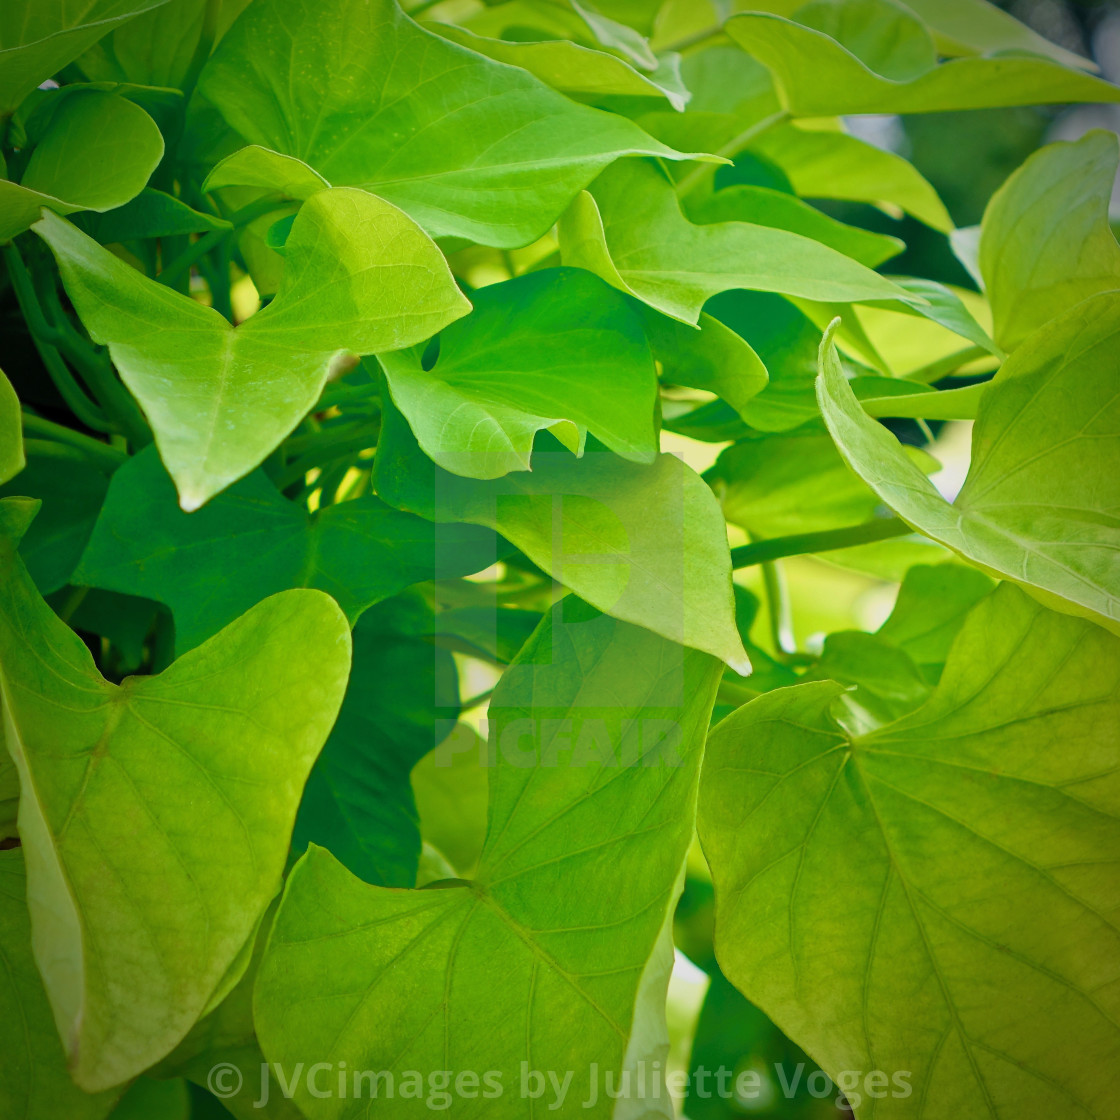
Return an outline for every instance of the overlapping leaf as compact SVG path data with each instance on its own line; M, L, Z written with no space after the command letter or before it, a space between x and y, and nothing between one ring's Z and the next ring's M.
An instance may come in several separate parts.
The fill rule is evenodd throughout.
M946 62L904 79L895 80L874 67L881 59L874 56L870 65L833 38L817 30L769 13L742 13L729 20L724 29L731 38L771 70L786 107L797 116L808 117L876 113L915 113L1054 103L1120 101L1120 88L1083 72L1066 68L1046 58L1009 54L992 57L966 57ZM885 0L876 0L865 18L876 30L876 39L890 41L887 24L907 21ZM866 9L866 0L854 0Z
M560 225L563 262L592 270L613 285L669 316L695 325L705 300L718 293L736 288L785 293L815 300L852 302L909 298L896 285L842 254L808 238L783 230L736 221L696 226L684 217L672 186L652 163L632 160L612 167L573 203Z
M216 311L148 279L59 218L48 214L34 227L55 253L69 294L93 339L107 345L121 376L147 412L162 457L176 483L182 507L190 512L255 467L298 423L318 398L334 360L346 352L369 353L406 347L428 337L469 309L437 248L409 218L387 202L356 189L334 189L316 194L301 208L286 244L286 266L282 288L270 305L236 329Z
M331 593L352 622L369 606L423 580L469 574L493 563L497 545L491 533L471 526L449 528L438 537L432 523L393 509L371 495L322 508L313 514L282 496L261 472L253 472L193 515L179 510L171 482L153 450L147 450L131 460L115 474L105 504L73 580L77 583L155 599L171 608L175 621L176 647L180 653L201 643L266 596L295 587L312 587Z
M549 269L483 289L474 296L474 313L441 333L438 359L425 370L420 349L383 355L381 361L395 403L407 419L423 451L445 469L470 477L488 479L529 468L534 433L546 428L575 454L582 455L588 431L624 459L651 463L658 451L655 431L656 373L640 319L621 295L593 275L578 269Z
M715 660L594 612L571 598L558 605L502 679L490 709L494 749L488 834L479 869L472 880L414 892L389 891L359 883L325 851L313 848L292 874L263 960L255 998L255 1019L265 1055L288 1066L308 1052L351 1068L387 1071L395 1080L445 1070L494 1071L502 1116L531 1117L545 1107L520 1093L521 1068L554 1070L567 1089L556 1116L586 1116L593 1062L617 1079L621 1070L664 1060L667 1042L662 1014L672 948L667 938L689 841L697 767L720 668ZM311 1118L372 1116L383 1107L380 1100L318 1100L301 1088L295 1100ZM492 1083L453 1095L456 1116L493 1116ZM428 1115L427 1100L398 1094L392 1107L399 1116ZM660 1098L619 1105L657 1117L672 1115L664 1090Z
M0 370L0 484L5 483L22 470L26 462L23 443L20 403L14 390L6 376Z
M909 1077L887 1083L879 1100L856 1083L865 1115L880 1117L1106 1116L1119 1086L1111 1055L1120 1043L1113 962L1120 947L1114 884L1120 848L1116 723L1120 715L1120 643L1093 623L1052 612L1006 584L974 610L957 640L935 695L912 714L866 734L848 735L829 713L842 688L826 681L770 693L740 709L712 734L701 790L700 835L716 881L716 949L727 976L837 1078L844 1071L904 1071Z
M979 251L979 265L992 309L996 338L1009 350L1050 319L1101 291L1120 289L1120 248L1109 224L1109 201L1120 155L1116 134L1094 130L1077 142L1050 144L1032 155L992 198L984 215Z
M847 462L904 521L991 573L1015 581L1058 609L1083 614L1120 631L1120 582L1115 558L1120 544L1120 505L1114 480L1120 475L1120 397L1116 395L1115 350L1120 333L1120 298L1114 292L1091 298L1049 323L1019 347L986 390L974 434L972 463L956 503L949 505L904 454L896 439L862 410L845 379L830 336L822 344L818 399L830 430Z
M402 418L392 409L385 414L374 474L379 494L389 503L438 521L464 521L493 528L557 580L599 609L691 647L714 654L742 673L750 666L734 623L726 529L714 496L701 479L676 456L662 455L651 465L635 464L599 450L578 459L553 441L547 451L539 439L532 472L518 472L493 481L473 480L443 471L424 456Z
M164 142L156 123L138 104L114 94L95 90L79 90L65 97L54 111L46 131L34 149L19 184L0 178L0 241L7 241L37 221L44 206L61 215L84 210L107 211L123 205L140 193L163 156Z
M624 118L575 104L522 69L488 59L418 27L392 0L334 0L328 5L307 0L270 0L250 6L224 39L202 75L201 88L245 141L303 160L334 185L362 186L400 206L434 236L454 235L505 248L528 244L546 231L574 195L609 162L628 153L683 158Z
M34 504L11 499L0 503L5 525L0 607L0 670L5 740L20 774L19 832L27 862L34 953L75 1080L89 1092L126 1082L171 1050L236 973L240 955L279 884L301 787L338 711L349 666L349 627L335 604L319 591L291 591L266 600L159 676L129 678L119 686L104 681L84 643L42 602L15 552L14 543Z
M459 710L457 671L451 653L432 645L433 613L420 600L404 597L377 606L363 615L353 631L353 666L347 692L336 724L308 780L294 830L293 851L302 852L310 845L324 846L358 878L377 885L412 888L416 882L421 843L417 811L410 785L410 771L451 730Z
M162 7L169 0L61 0L51 4L7 4L0 15L0 119L9 116L25 97L106 34L142 13Z

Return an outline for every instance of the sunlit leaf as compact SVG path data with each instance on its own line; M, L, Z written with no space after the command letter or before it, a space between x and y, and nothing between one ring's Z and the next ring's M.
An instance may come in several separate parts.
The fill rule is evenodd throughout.
M437 248L408 217L385 201L356 189L339 189L317 193L301 208L286 244L286 268L281 289L269 306L235 329L221 314L145 277L49 212L35 228L56 255L68 292L92 337L107 346L124 380L145 409L163 459L176 483L183 509L192 511L257 465L315 404L335 359L347 352L368 353L405 347L427 337L469 309Z
M120 686L104 681L84 643L41 601L8 537L4 538L0 592L0 661L6 741L20 776L19 832L27 862L34 951L74 1077L89 1092L125 1083L177 1045L222 986L280 882L290 831L304 781L339 709L349 666L349 627L335 604L319 591L291 591L268 599L158 676L129 678ZM2 503L8 520L31 515L27 504L10 499ZM316 666L312 683L304 666Z
M1117 997L1106 966L1119 950L1113 870L1120 855L1116 722L1120 715L1120 644L1090 622L1051 612L1007 584L978 606L961 631L934 696L910 716L862 734L847 733L833 717L841 686L823 681L770 693L738 710L711 735L701 790L700 833L716 884L716 949L725 973L836 1078L857 1110L874 1100L875 1117L992 1117L1046 1112L1064 1116L1106 1116L1117 1089L1115 1066L1102 1058L1118 1046ZM863 1080L874 1070L886 1071L886 1085Z
M822 371L818 387L820 405L834 439L850 465L902 519L995 576L1016 581L1056 609L1082 614L1120 631L1120 580L1115 560L1119 527L1114 479L1120 474L1120 397L1116 395L1115 350L1120 332L1120 296L1105 294L1088 300L1051 322L1019 347L984 393L973 438L973 454L968 476L954 504L950 505L907 458L893 436L864 412L846 382L829 335L821 347Z
M690 837L696 772L719 669L717 662L567 600L556 608L503 678L490 709L494 750L487 843L474 879L434 890L392 891L360 884L325 851L313 848L292 874L261 966L254 1015L264 1051L273 1062L292 1063L298 1053L315 1053L351 1068L389 1071L395 1079L442 1070L490 1070L503 1090L502 1115L527 1118L547 1107L518 1093L522 1068L572 1072L561 1115L579 1115L590 1093L591 1062L617 1079L621 1070L665 1059L664 996L672 954L667 938ZM295 1100L312 1119L356 1114L351 1101L316 1098L301 1087ZM456 1115L494 1115L492 1084L482 1084L476 1097L456 1092ZM392 1107L401 1116L429 1115L428 1103L399 1092ZM665 1093L644 1103L645 1115L670 1116Z

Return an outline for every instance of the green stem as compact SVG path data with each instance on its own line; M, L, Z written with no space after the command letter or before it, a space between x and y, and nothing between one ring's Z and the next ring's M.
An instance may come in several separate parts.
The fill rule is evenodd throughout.
M66 444L83 452L87 458L96 460L110 470L114 470L126 461L128 456L125 452L79 432L28 412L22 412L22 419L24 432L39 435L59 443Z
M731 550L732 566L738 569L791 556L813 554L847 548L906 535L914 531L898 517L876 519L845 528L779 537L751 543Z
M718 149L715 154L722 157L732 157L746 147L759 136L776 125L789 119L790 115L788 110L782 109L751 125ZM700 163L677 182L675 190L679 197L687 194L710 174L714 174L716 165L708 163Z
M156 278L161 283L174 288L195 263L221 243L223 239L256 218L273 210L279 208L276 199L261 199L247 205L234 213L229 219L233 228L212 230L190 244L164 267Z
M796 643L793 634L790 603L787 589L783 574L777 563L772 560L762 561L764 585L768 604L769 623L772 641L776 654L780 656L796 653Z

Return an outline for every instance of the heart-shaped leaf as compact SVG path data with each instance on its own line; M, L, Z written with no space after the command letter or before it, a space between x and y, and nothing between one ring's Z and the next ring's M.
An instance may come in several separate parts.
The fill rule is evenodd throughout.
M419 348L380 357L394 402L407 419L423 451L447 471L489 480L517 470L529 470L534 433L546 428L575 454L582 455L588 431L618 455L639 462L652 462L658 452L654 421L657 392L656 372L640 319L623 296L593 275L578 269L549 269L485 288L474 294L475 312L441 333L438 359L430 369L423 368Z
M307 201L298 213L285 247L286 268L281 289L270 305L236 328L214 310L145 277L61 219L49 213L34 227L55 253L69 295L93 340L107 345L122 378L145 409L164 463L175 481L183 509L191 511L260 464L316 402L335 359L348 352L363 354L406 347L426 338L469 309L437 248L407 216L383 200L357 189L324 190Z
M369 606L421 581L470 574L494 563L497 547L492 532L471 526L450 527L438 535L432 523L392 508L370 495L327 506L312 514L281 495L261 471L247 476L193 515L179 510L172 484L153 449L143 451L115 473L103 509L72 581L76 583L143 596L165 603L174 615L176 650L181 653L205 640L268 595L295 587L315 587L332 595L352 622Z
M815 300L852 302L909 298L903 290L864 266L816 241L785 230L739 222L693 225L682 213L672 185L651 162L632 160L613 166L575 200L561 223L561 244L564 263L588 269L621 290L669 316L695 325L705 301L715 294L737 288L783 293Z
M255 998L255 1017L264 1054L286 1068L306 1054L353 1069L386 1071L397 1082L446 1070L492 1070L491 1081L455 1095L455 1114L464 1118L494 1115L495 1084L502 1088L501 1116L528 1118L548 1107L518 1091L523 1070L553 1071L566 1095L559 1116L607 1115L605 1098L591 1114L582 1109L602 1068L618 1087L625 1068L635 1115L672 1115L665 1087L638 1101L638 1062L648 1071L665 1057L664 997L672 951L667 938L692 828L696 772L719 672L718 662L566 600L555 608L502 679L490 708L493 747L488 836L476 877L433 890L392 891L360 883L323 849L312 849L292 873L262 962ZM295 1100L314 1119L367 1115L370 1100L317 1099L301 1085ZM429 1115L426 1095L396 1094L394 1115Z
M818 398L830 431L848 463L902 519L992 574L1016 581L1056 609L1082 614L1120 632L1120 577L1115 560L1120 538L1114 480L1120 476L1120 399L1117 395L1114 353L1120 333L1120 294L1106 293L1084 302L1040 329L1016 350L983 395L974 432L972 461L963 487L953 505L947 502L907 457L893 435L864 412L845 379L830 332L822 343Z
M527 245L548 230L573 196L608 163L622 155L645 154L671 159L690 158L660 143L625 118L575 104L522 69L494 61L420 28L391 0L270 0L250 6L227 34L204 70L200 88L246 141L300 159L333 184L365 187L403 208L433 236L457 236L500 247Z
M61 215L84 210L103 212L122 206L141 192L164 154L163 138L155 122L138 104L114 94L95 90L76 90L62 100L52 115L46 131L33 150L20 184L0 178L0 241L7 241L37 221L43 206Z
M936 693L913 713L870 732L851 735L830 715L843 688L830 682L804 684L768 694L736 711L711 735L701 789L699 830L716 884L716 951L726 974L844 1087L854 1108L874 1104L875 1117L1107 1116L1117 1093L1116 1065L1104 1057L1120 1046L1120 1005L1111 965L1120 950L1114 871L1120 856L1120 802L1115 781L1120 694L1120 641L1091 623L1052 612L1005 584L975 609L956 640ZM886 1071L872 1094L869 1071Z
M1049 144L1032 155L993 196L984 214L979 247L979 265L992 310L996 337L1004 348L1012 349L1043 324L1085 299L1104 291L1120 289L1120 247L1110 225L1109 202L1120 156L1116 134L1095 129L1077 142Z
M295 590L269 598L158 676L127 678L120 686L104 681L84 643L41 600L18 557L10 533L0 541L0 674L5 738L20 777L19 832L27 862L34 951L75 1081L89 1092L126 1082L169 1052L237 972L243 949L279 886L296 809L306 778L341 704L349 666L349 626L333 601L319 591ZM5 521L18 532L33 504L9 498L0 504Z

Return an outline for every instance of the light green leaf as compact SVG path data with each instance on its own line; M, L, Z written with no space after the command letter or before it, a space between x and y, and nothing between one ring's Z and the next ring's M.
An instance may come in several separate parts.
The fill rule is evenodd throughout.
M904 6L919 16L934 35L940 53L944 55L985 55L1005 51L1020 51L1046 56L1061 64L1092 70L1098 69L1093 63L1053 42L986 0L901 0Z
M941 420L975 420L988 384L983 382L959 388L935 391L924 386L920 392L892 394L862 399L862 406L869 415L874 417L917 418Z
M871 232L837 221L791 194L765 187L741 185L735 185L718 191L703 199L686 201L685 206L689 219L699 224L708 224L735 221L787 230L819 242L872 269L905 250L905 244L897 238Z
M681 80L679 56L672 55L651 72L643 73L629 62L614 55L563 39L521 42L485 37L466 28L447 24L434 24L431 29L450 41L494 60L525 69L554 89L591 98L618 97L663 97L679 112L689 100L689 93Z
M23 445L21 410L19 400L10 382L0 370L0 484L7 482L26 467L26 460Z
M683 216L672 186L651 162L628 161L612 167L572 203L559 228L564 263L585 268L672 318L696 325L703 303L714 294L736 288L786 293L816 300L848 301L910 299L896 285L828 247L792 232L739 222L694 225Z
M786 108L796 116L808 117L880 113L918 113L1056 103L1120 101L1120 88L1078 70L1070 70L1046 58L1009 54L986 58L971 57L948 61L913 79L897 81L876 72L843 46L823 33L770 14L745 13L732 17L725 26L726 34L771 70Z
M375 468L377 491L389 503L439 521L465 521L492 527L553 577L599 609L691 647L714 654L742 673L750 668L734 623L726 527L713 494L700 478L677 457L663 454L651 465L634 464L597 449L578 459L545 436L539 437L533 470L490 481L469 480L442 470L425 458L400 414L390 407L385 413Z
M349 665L349 626L333 601L319 591L294 591L271 597L158 676L128 678L119 687L102 679L85 644L40 600L9 539L4 539L0 597L0 677L7 743L20 777L19 831L26 857L34 952L75 1079L87 1091L100 1091L129 1080L177 1045L223 985L279 883L301 788L341 703Z
M810 198L828 198L871 203L901 210L942 233L953 230L953 222L935 189L906 159L839 131L802 128L793 123L772 128L753 141L748 150L759 154L780 166L798 195Z
M706 477L719 496L726 520L747 530L752 537L765 538L850 526L874 518L881 500L844 461L827 432L801 426L793 431L760 435L739 442L725 450ZM932 471L939 468L935 460L917 448L908 448L908 462L916 464L914 469Z
M860 1075L847 1097L857 1111L880 1118L1053 1116L1095 1118L1109 1115L1117 1089L1116 1066L1105 1057L1120 1045L1117 992L1109 966L1119 951L1114 868L1120 859L1116 724L1120 717L1120 642L1086 621L1051 612L1006 584L976 608L960 633L934 696L913 714L864 735L848 735L829 714L841 687L826 681L766 694L733 714L711 736L701 790L699 828L716 887L716 951L726 974L837 1080L844 1071L885 1071L891 1079L875 1101Z
M547 428L574 454L582 456L588 432L625 459L650 463L658 453L654 420L657 392L656 372L640 320L625 298L598 278L580 269L547 269L476 291L474 313L442 332L438 359L430 369L423 368L421 348L380 356L394 402L406 418L424 452L446 470L469 477L493 480L512 471L529 470L534 433Z
M255 145L248 145L232 153L217 164L209 173L203 185L204 190L209 191L231 186L259 187L302 201L331 185L320 174L301 160Z
M980 239L979 265L994 317L996 338L1009 350L1049 320L1096 293L1120 288L1120 248L1109 224L1110 200L1120 155L1116 134L1096 129L1075 143L1053 143L1034 153L993 196L985 212Z
M49 212L34 228L54 251L69 295L94 341L106 344L125 383L144 407L162 457L176 483L182 507L190 512L258 465L296 425L316 402L335 360L348 352L367 354L409 346L431 335L469 309L438 249L407 216L388 203L357 189L336 189L317 193L302 206L286 244L284 280L275 300L236 329L216 311L147 278Z
M575 104L524 70L493 61L422 29L401 13L394 0L334 0L328 5L307 0L276 0L268 5L252 5L235 24L205 68L200 88L247 141L303 160L333 184L365 187L403 208L433 236L451 235L505 248L532 243L550 227L573 196L612 160L631 153L683 158L622 117Z
M134 102L111 93L82 89L65 98L54 111L45 134L33 150L20 185L0 178L0 241L7 241L36 222L43 206L62 215L82 210L106 211L121 206L141 192L162 157L165 143L153 119Z
M1120 295L1108 292L1079 305L1039 330L1011 356L985 391L973 437L973 454L968 476L954 504L949 505L905 455L893 436L863 411L844 378L830 333L823 340L818 396L829 430L850 465L902 519L995 576L1016 581L1054 608L1084 615L1120 632L1120 580L1115 560L1120 537L1114 479L1120 475L1120 398L1116 393L1114 352L1120 333Z
M662 365L662 377L668 382L715 393L744 419L751 401L768 385L768 375L765 365L747 342L717 319L702 312L698 320L699 330L661 314L649 307L642 307L645 330L655 358Z
M140 14L163 6L169 0L59 0L50 4L26 3L6 4L0 11L0 120L9 116L22 100L45 80L50 78L103 36Z
M310 844L325 847L357 877L377 885L411 888L415 885L421 844L417 811L409 782L412 767L450 732L459 714L458 674L451 652L432 646L433 612L417 597L406 597L379 605L363 615L353 631L353 668L339 718L310 775L295 823L292 851L301 854Z
M370 495L325 507L313 514L283 496L260 471L252 473L192 515L178 509L174 488L153 448L134 457L115 474L104 507L72 580L77 583L143 596L165 603L175 616L175 648L180 654L204 641L267 596L290 588L309 587L329 592L352 622L369 606L423 580L469 574L492 564L497 546L489 531L461 526L438 542L431 523L394 509Z
M3 1046L4 1060L0 1067L0 1115L33 1119L63 1117L67 1120L101 1120L111 1112L119 1091L89 1095L78 1089L70 1079L63 1051L31 949L31 929L26 900L26 884L23 854L19 849L0 851L0 957L4 966L0 971L0 1042Z
M618 1080L618 1070L665 1058L664 998L672 952L667 937L691 834L696 772L720 668L714 660L593 612L570 598L558 604L500 683L490 710L494 750L488 836L476 876L435 890L391 891L358 883L323 849L312 849L292 873L261 967L253 1008L262 1046L270 1060L288 1065L309 1052L354 1069L389 1070L398 1083L410 1069L426 1078L438 1070L492 1070L503 1093L499 1115L518 1118L543 1115L548 1105L520 1093L521 1068L573 1072L559 1117L587 1116L592 1062ZM317 1100L301 1086L295 1101L312 1119L375 1115L381 1101ZM664 1090L660 1100L621 1102L614 1116L671 1115ZM456 1117L494 1116L494 1099L453 1095ZM393 1115L428 1116L430 1105L397 1091ZM608 1115L611 1102L603 1100L591 1115Z
M994 586L990 578L976 569L953 563L934 565L916 565L909 570L902 582L896 603L890 615L877 633L910 656L931 682L937 683L951 646L967 614Z
M176 2L145 13L106 36L77 60L78 65L92 81L130 82L157 87L184 88L204 26L215 41L219 40L234 19L247 4L247 0L176 0Z
M872 71L887 78L901 82L915 78L933 69L937 60L933 40L923 23L902 4L888 0L811 0L796 10L793 17L798 24L818 31L836 41Z

